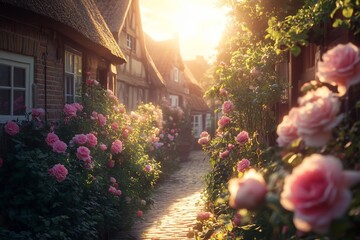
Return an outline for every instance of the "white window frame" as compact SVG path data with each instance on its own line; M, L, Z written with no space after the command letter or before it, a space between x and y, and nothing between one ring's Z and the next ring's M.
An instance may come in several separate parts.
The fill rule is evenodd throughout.
M18 89L21 90L25 90L25 104L26 108L25 111L28 112L32 109L32 89L34 78L34 61L33 57L26 56L18 54L2 51L0 49L0 64L8 65L11 66L11 87L0 86L0 89L11 89L11 113L13 113L13 98L14 90ZM25 88L18 88L13 86L13 71L14 67L17 67L25 69ZM24 120L26 115L15 115L11 114L9 115L0 115L0 122L4 122L15 119Z
M173 79L175 82L179 82L180 77L179 76L179 69L176 67L174 67L173 70Z
M82 74L82 56L81 52L75 50L70 48L66 48L65 50L64 59L64 71L65 69L64 80L65 87L64 89L65 101L66 103L70 103L79 102L81 99L81 92L83 79ZM68 92L68 84L69 86L68 80L70 80L71 88L71 92ZM77 88L77 83L79 84L78 85L80 89ZM70 61L66 61L68 60L68 57Z
M135 37L134 37L131 35L127 33L126 36L126 45L129 50L134 51L135 51L136 47L136 42Z
M212 121L211 114L210 113L206 113L205 123L205 127L206 129L210 129L212 125Z
M175 95L169 95L170 105L172 107L179 107L179 96Z
M195 138L199 138L203 128L202 125L202 114L194 114L196 115L192 115L192 127L194 135Z

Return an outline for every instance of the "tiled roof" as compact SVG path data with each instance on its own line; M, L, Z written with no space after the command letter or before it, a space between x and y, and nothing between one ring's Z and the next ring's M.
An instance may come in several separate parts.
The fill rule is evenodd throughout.
M24 10L32 12L40 16L47 17L50 21L43 21L44 26L50 27L54 27L57 31L61 32L80 44L85 46L102 56L106 57L116 63L120 64L126 61L124 56L98 9L94 1L95 0L60 0L56 1L52 0L0 0L0 3L5 3ZM72 33L68 34L70 30ZM90 42L86 42L87 39Z
M209 108L206 103L204 99L200 96L197 94L190 93L190 98L188 99L188 103L191 110L192 111L205 112L209 110Z

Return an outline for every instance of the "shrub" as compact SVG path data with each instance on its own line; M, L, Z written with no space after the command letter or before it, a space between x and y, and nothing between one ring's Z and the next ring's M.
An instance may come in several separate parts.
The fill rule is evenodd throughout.
M4 126L9 148L3 155L0 170L0 238L5 239L96 239L105 238L108 232L118 229L128 229L137 218L137 212L148 208L151 203L151 194L161 171L161 164L149 153L153 145L152 139L159 134L159 119L161 115L161 110L150 104L142 105L134 112L127 114L125 108L110 91L103 90L99 85L93 84L84 87L83 102L64 105L64 116L59 122L50 124L43 122L40 115L28 114L28 120L21 122L13 121Z

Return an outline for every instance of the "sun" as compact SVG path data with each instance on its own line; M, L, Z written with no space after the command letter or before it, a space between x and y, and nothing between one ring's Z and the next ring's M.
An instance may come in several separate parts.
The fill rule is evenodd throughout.
M226 18L226 14L213 6L211 5L189 4L183 6L174 14L171 20L175 31L179 36L181 45L185 58L190 55L210 55L219 42L225 26Z
M183 59L194 59L198 54L206 57L214 54L214 50L218 44L226 24L227 9L217 7L210 1L206 0L174 0L170 1L158 0L146 1L148 0L142 0L142 21L144 31L157 40L161 40L173 37L174 33L179 37L180 49Z

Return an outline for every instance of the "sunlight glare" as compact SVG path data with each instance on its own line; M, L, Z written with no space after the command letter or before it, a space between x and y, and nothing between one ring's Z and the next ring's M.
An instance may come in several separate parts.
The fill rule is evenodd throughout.
M213 55L225 27L227 10L226 9L217 7L212 1L196 0L189 1L185 0L179 1L173 1L174 4L160 0L153 0L153 4L151 5L145 0L139 2L143 3L142 10L142 19L144 30L147 33L156 40L163 40L167 38L172 38L176 33L179 37L180 49L183 59L194 59L197 55L201 55L207 58Z

